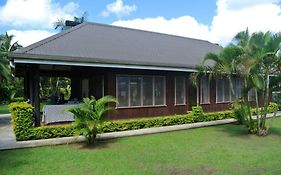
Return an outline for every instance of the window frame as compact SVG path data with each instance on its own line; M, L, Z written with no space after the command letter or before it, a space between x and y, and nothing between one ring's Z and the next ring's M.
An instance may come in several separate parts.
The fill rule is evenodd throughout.
M128 89L128 106L122 106L120 107L117 103L115 109L132 108L137 108L154 107L158 107L167 106L166 103L166 76L158 75L135 75L121 74L117 74L115 78L116 84L115 82L116 94L116 99L118 102L118 77L127 77L129 78ZM130 89L130 78L132 77L140 77L141 79L141 105L139 106L131 106ZM153 102L152 105L143 105L143 78L146 77L152 77L152 92L153 97L152 98ZM162 77L164 81L164 104L159 105L155 105L155 77Z
M210 95L211 97L210 90L210 85L211 83L209 79L205 77L202 77L200 80L200 104L204 105L207 104L211 104L210 101ZM207 102L202 102L203 98L202 91L203 90L202 81L203 79L207 79L208 81L208 92L209 96L208 97Z
M186 80L185 76L175 76L174 79L174 87L175 91L174 89L175 94L174 92L175 100L174 102L175 106L186 105ZM177 103L177 94L176 96L177 92L177 78L183 78L184 84L184 92L183 90L184 96L184 102L182 103Z

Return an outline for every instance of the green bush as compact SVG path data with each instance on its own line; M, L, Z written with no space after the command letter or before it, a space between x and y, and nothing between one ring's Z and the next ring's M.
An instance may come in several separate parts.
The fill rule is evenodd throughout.
M27 100L23 97L16 97L10 100L11 103L16 102L24 102Z
M278 109L278 104L276 103L270 102L268 107L268 111L269 113L273 113L277 111Z
M232 111L204 113L201 107L193 107L191 113L180 115L169 116L163 117L157 117L141 119L122 120L110 121L104 122L101 126L100 131L101 133L121 131L140 129L145 128L165 126L185 124L189 124L191 123L218 120L230 118L234 118L234 112ZM18 102L16 103L11 103L9 106L12 116L12 121L13 127L17 140L28 140L43 139L52 138L74 136L74 128L70 125L61 125L49 126L33 127L33 107L29 104L25 102ZM276 108L276 104L269 104L269 111L274 111Z
M12 116L12 123L14 132L18 141L26 140L43 139L59 137L73 136L73 129L71 126L67 125L59 126L60 125L54 126L50 126L34 127L33 124L33 109L32 105L25 102L17 102L9 104L9 108Z
M33 121L33 106L25 102L19 102L17 103L11 103L9 106L9 110L11 111L12 123L14 132L16 136L17 140L29 140L31 135L32 135Z
M267 109L268 111L268 113L273 113L277 111L278 109L278 104L273 102L270 102ZM255 108L253 108L252 110L251 108L252 115L257 115L257 113ZM259 108L259 112L261 112L261 108Z
M205 115L204 115L202 106L196 106L192 107L192 109L191 116L192 114L195 118L195 122L201 122L205 120Z

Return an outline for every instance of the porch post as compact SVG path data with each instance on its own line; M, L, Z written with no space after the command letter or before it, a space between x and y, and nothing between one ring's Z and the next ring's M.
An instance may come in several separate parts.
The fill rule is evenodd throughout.
M35 126L40 126L40 105L39 88L39 80L40 82L39 68L37 65L34 65L30 66L30 69L28 73L29 91L29 98L30 102L35 109L34 117L35 121Z
M29 90L30 89L29 82L30 80L29 75L29 71L27 71L24 76L24 98L29 99L30 99L30 95Z
M38 66L36 66L34 72L34 99L35 115L35 126L40 126L40 98L39 94L40 86L39 88L40 79L39 70Z

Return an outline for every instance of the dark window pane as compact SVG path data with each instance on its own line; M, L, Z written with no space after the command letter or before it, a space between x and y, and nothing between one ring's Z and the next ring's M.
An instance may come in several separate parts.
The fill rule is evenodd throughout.
M176 104L184 104L185 102L185 78L183 77L176 77L175 82L176 80Z
M155 77L154 84L154 91L155 101L155 105L164 105L165 103L165 99L164 101L165 95L165 84L164 77Z
M129 78L124 76L119 76L121 77L117 77L117 94L118 106L121 107L127 107L129 103L128 102L129 97L128 94L128 90Z
M153 78L151 77L143 77L143 105L146 106L153 105Z
M130 80L130 106L141 106L141 77L131 77Z

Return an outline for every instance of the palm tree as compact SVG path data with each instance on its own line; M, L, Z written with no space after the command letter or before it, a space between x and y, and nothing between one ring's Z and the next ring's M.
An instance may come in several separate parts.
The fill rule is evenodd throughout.
M101 124L103 123L105 115L105 113L111 110L115 109L110 107L106 104L114 102L115 103L117 102L115 98L110 96L106 96L97 100L93 97L89 98L84 98L82 103L76 106L69 108L68 111L74 114L74 119L73 125L76 130L76 133L80 135L81 133L86 139L88 144L93 144L96 138L97 133L100 131Z
M233 76L236 72L236 65L238 62L238 58L243 54L243 50L239 47L235 46L227 46L220 51L220 53L207 53L203 61L197 68L197 72L192 74L191 78L192 82L196 84L198 77L202 76L203 75L209 75L209 79L216 78L226 77L229 81L231 92L232 95L235 96L235 92L234 92L232 80ZM206 65L206 64L211 62L212 66Z
M276 34L270 32L262 33L264 32L253 33L251 36L248 31L247 30L237 34L233 40L235 44L243 49L244 51L241 61L238 65L239 69L240 76L244 78L245 82L244 87L245 91L244 96L244 102L247 102L247 93L251 88L255 88L257 119L257 135L266 135L268 128L266 128L265 124L267 112L267 108L269 101L269 93L270 89L269 85L270 81L269 79L269 75L275 73L279 70L281 64L280 57L280 49L281 37L280 33ZM258 90L262 97L262 113L259 117L258 108L259 110L258 95ZM250 107L248 107L248 108L250 112Z
M2 82L4 80L8 80L11 76L11 74L9 64L10 61L8 57L9 53L16 50L22 46L17 43L19 42L15 42L13 43L12 41L14 37L13 35L8 35L6 32L5 34L0 36L0 82Z
M62 31L66 30L72 27L70 26L66 26L65 22L66 20L62 18L60 19L58 19L58 21L54 23L54 29L56 30L60 29L58 30ZM86 22L87 20L87 12L84 12L81 17L78 17L74 16L73 18L73 22L80 23Z

